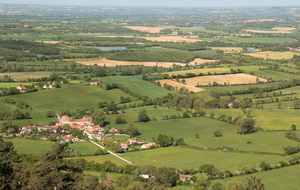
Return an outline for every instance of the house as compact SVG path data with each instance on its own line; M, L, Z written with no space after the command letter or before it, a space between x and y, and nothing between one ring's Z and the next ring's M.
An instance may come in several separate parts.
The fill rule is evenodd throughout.
M43 88L46 89L48 88L47 85L43 85Z
M125 151L129 150L128 149L128 145L127 144L123 144L121 143L120 145L122 150L123 149Z
M145 149L152 148L150 147L155 146L155 143L149 143L148 144L144 144L140 147L142 148Z
M109 131L109 133L113 134L117 132L117 129L115 128L111 128Z
M179 173L179 176L180 180L184 181L187 180L185 179L190 180L191 176L186 175L182 174Z
M129 139L127 140L130 145L137 144L138 142L137 141L132 139Z
M91 82L90 85L97 85L101 83L101 81L93 81L95 82Z
M23 86L19 86L16 88L22 92L25 92L27 89Z
M0 136L6 136L8 134L4 133L0 133Z
M139 175L145 179L149 179L151 177L148 175Z
M49 85L48 88L51 89L54 87L51 85Z
M4 93L3 92L0 88L0 94Z
M228 107L231 108L233 106L233 102L229 102L231 103L228 103Z
M71 140L75 137L70 136L66 138L67 143L68 142L73 141Z
M70 126L75 124L80 125L85 125L89 126L94 125L92 122L92 117L88 116L85 116L81 119L71 119L67 116L66 115L62 116L62 123L65 124L69 124Z

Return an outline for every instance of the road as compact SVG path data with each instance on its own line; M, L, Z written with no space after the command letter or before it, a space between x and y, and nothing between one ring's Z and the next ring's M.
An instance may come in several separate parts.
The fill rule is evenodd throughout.
M133 163L123 158L108 150L107 150L102 146L97 143L96 143L92 141L88 141L94 144L102 149L106 150L107 152L120 159L132 165L133 165Z

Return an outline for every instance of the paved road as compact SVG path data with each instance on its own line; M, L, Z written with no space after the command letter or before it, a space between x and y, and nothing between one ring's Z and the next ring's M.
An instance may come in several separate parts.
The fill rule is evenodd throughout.
M90 142L101 148L105 150L109 153L118 158L132 165L133 165L133 163L123 158L108 150L107 150L102 146L97 143L96 143L92 141L88 141Z
M55 113L57 117L59 123L62 123L62 121L60 117L57 113Z

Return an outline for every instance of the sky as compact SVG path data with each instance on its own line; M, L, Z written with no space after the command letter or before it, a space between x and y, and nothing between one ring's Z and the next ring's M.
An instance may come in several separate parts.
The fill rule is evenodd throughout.
M89 6L124 6L131 7L129 6L150 7L161 7L159 6L166 7L230 7L253 6L300 6L300 0L87 0L89 1L81 0L51 0L47 1L41 0L0 0L1 4L27 4L50 5L66 5Z

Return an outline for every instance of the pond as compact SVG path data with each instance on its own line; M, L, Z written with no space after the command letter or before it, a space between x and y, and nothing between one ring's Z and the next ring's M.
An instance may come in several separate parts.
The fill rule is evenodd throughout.
M117 50L125 50L128 48L124 47L99 47L100 50L103 51Z
M255 52L257 50L253 49L247 49L247 52Z

